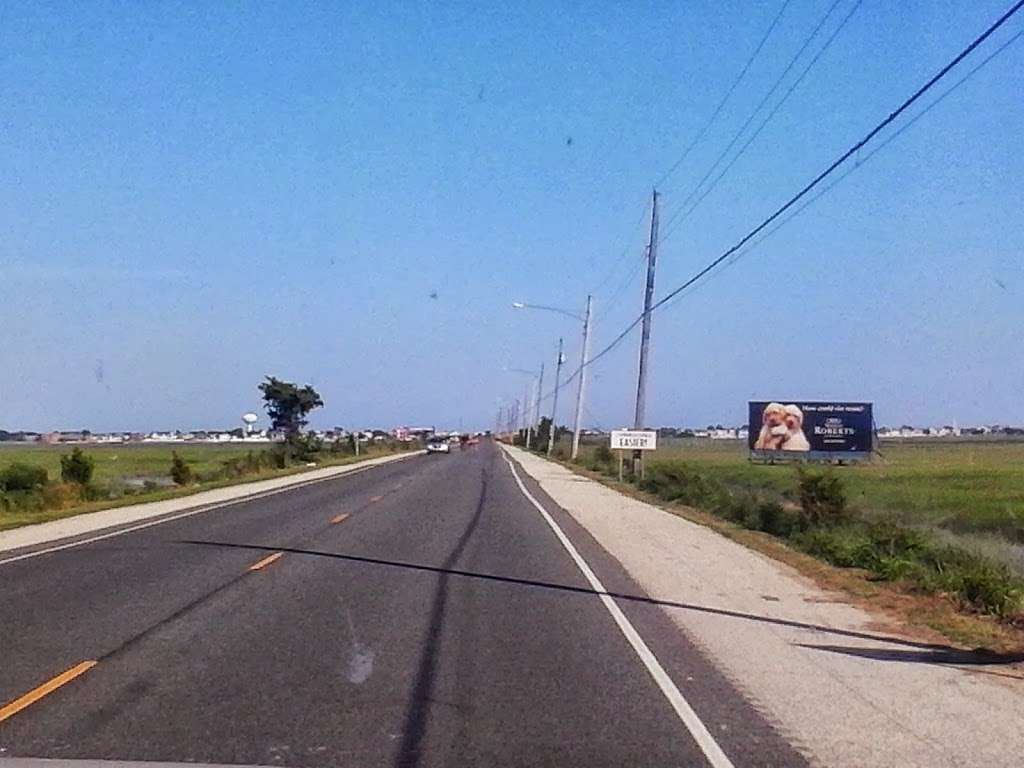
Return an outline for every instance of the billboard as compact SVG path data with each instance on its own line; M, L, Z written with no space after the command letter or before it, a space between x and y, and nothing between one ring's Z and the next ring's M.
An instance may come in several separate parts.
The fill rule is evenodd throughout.
M797 457L801 453L811 458L816 454L867 454L873 450L874 426L871 403L781 401L749 403L749 446L752 451L779 452Z

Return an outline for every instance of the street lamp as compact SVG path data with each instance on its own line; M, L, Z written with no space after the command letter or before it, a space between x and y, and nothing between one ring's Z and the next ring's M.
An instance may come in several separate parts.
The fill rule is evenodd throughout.
M583 323L581 353L581 361L574 424L574 429L571 458L575 460L578 456L580 437L582 414L585 391L589 349L589 344L592 310L592 296L588 295L585 312L583 316L571 311L551 306L526 303L517 301L512 303L514 309L533 309L554 312L571 318ZM554 413L552 417L551 434L553 436L555 427ZM556 376L556 397L559 384Z

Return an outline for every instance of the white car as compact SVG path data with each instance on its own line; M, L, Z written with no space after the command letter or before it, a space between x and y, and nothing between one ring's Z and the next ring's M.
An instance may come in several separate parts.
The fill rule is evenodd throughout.
M427 453L450 453L450 446L448 442L437 440L429 440L426 445L426 449Z

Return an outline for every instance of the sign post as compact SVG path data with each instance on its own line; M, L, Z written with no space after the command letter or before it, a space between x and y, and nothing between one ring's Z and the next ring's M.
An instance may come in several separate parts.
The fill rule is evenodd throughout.
M621 482L623 470L623 451L629 451L642 452L656 450L657 438L657 431L641 430L612 430L610 440L611 449L619 451L619 478ZM642 459L639 463L639 476L644 478L644 464Z

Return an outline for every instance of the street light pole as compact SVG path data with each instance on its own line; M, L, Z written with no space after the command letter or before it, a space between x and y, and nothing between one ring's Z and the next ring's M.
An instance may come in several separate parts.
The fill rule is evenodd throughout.
M580 380L578 386L571 455L574 460L578 456L586 383L586 369L588 365L590 331L592 312L592 296L588 295L584 317L570 311L553 306L533 304L516 301L511 304L515 309L533 309L549 311L567 316L583 323L583 336L581 348L581 366L579 370ZM560 385L560 370L562 362L562 339L559 339L559 355L552 411L552 421L547 452L550 456L553 448L558 389ZM537 411L539 424L539 396L538 398ZM543 365L541 371L541 381L543 377Z
M575 460L578 456L580 439L582 415L585 391L589 350L589 343L592 306L592 296L588 295L584 317L582 347L574 425L574 430L571 454L571 459Z
M528 381L524 387L524 405L522 417L522 421L525 432L525 445L528 450L531 444L531 437L532 427L530 417L533 410L531 397L532 393L531 383Z
M537 382L537 399L535 405L535 423L539 429L541 414L541 399L543 395L544 365L542 361L540 368L539 376Z
M563 340L560 336L559 341L557 363L556 367L555 382L553 397L551 421L548 438L547 455L550 456L553 450L556 427L557 406L560 383L560 375L563 359Z

